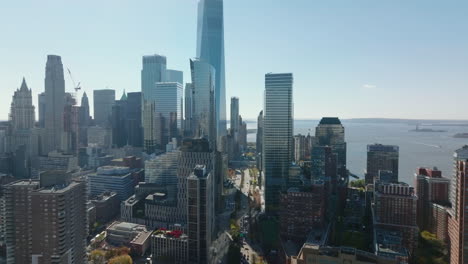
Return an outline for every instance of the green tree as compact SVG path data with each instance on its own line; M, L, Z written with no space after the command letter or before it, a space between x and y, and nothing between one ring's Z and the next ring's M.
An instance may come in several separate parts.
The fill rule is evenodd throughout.
M133 262L132 258L128 255L119 255L121 256L112 257L114 258L110 259L108 263L111 264L133 264Z

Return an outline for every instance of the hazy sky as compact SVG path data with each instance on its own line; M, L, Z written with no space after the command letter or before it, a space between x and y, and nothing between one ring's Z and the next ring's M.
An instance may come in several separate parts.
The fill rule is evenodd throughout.
M240 97L240 113L246 118L255 118L263 106L264 74L268 72L294 72L295 118L318 118L324 116L338 116L344 118L369 117L468 119L468 1L404 0L377 1L373 0L321 0L225 0L225 38L227 103L232 95ZM156 53L167 55L169 68L183 70L185 82L190 81L189 58L195 57L197 0L140 0L136 1L102 0L65 1L61 0L19 1L1 1L0 10L0 119L7 119L12 93L20 86L23 75L33 92L37 112L37 93L44 91L44 73L47 53L61 55L65 69L70 68L76 81L80 81L85 91L92 96L92 89L114 88L119 99L123 88L127 91L140 91L141 56ZM67 92L72 90L71 79L66 74Z

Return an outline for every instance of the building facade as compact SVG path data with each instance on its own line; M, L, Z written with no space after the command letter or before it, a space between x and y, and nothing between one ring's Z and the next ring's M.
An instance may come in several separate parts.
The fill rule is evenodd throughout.
M194 169L193 173L187 178L187 196L188 200L187 207L188 244L188 257L189 263L210 263L211 246L213 226L214 209L213 196L213 179L211 173L207 171L205 165L197 165Z
M213 147L216 142L216 126L214 112L215 114L215 69L209 64L198 59L191 59L190 62L192 76L193 94L193 122L194 136L207 138Z
M112 108L115 103L115 90L111 89L103 89L99 90L94 90L93 93L94 117L94 121L95 125L105 128L110 127L111 121L112 112Z
M270 73L265 75L264 121L263 136L263 151L262 156L263 166L263 170L265 177L265 205L267 211L271 210L273 211L278 209L280 191L287 188L289 167L293 159L293 75L289 73L274 74Z
M201 0L198 5L198 18L197 41L197 57L211 65L214 69L215 76L213 77L215 90L214 94L215 96L214 100L215 104L214 110L215 114L215 121L217 137L219 138L222 136L226 135L226 103L225 80L225 67L224 44L224 27L223 0Z
M54 55L48 55L46 65L45 88L45 99L46 103L45 112L45 119L44 117L46 133L45 144L43 144L43 154L46 154L51 151L61 149L61 145L64 128L64 122L63 118L64 114L65 98L65 85L62 60L60 56Z
M167 82L163 83L156 83L155 92L155 113L157 117L161 119L163 126L157 127L160 131L161 137L162 142L158 143L164 148L166 144L170 142L172 138L178 138L182 129L182 105L183 101L182 97L183 89L181 84L177 82Z
M465 248L465 240L468 238L464 236L468 232L468 228L465 224L467 215L466 206L467 183L468 167L468 146L465 146L455 151L454 156L454 170L451 182L449 198L451 205L451 209L449 210L448 223L449 242L450 260L450 264L459 264L467 262L468 258L468 249Z
M398 182L399 146L376 144L367 146L367 168L365 178L366 184L372 184L377 177L380 170L391 171L393 174L394 182Z
M5 204L7 213L5 217L6 229L7 263L37 263L41 264L58 263L84 263L86 256L87 219L86 214L86 188L84 183L80 182L61 183L57 185L46 185L37 181L28 180L11 183L6 188Z

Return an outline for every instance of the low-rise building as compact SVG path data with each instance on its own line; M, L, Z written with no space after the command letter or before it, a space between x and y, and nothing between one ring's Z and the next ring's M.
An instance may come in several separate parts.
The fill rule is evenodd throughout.
M127 246L134 250L135 254L143 255L149 247L151 232L144 225L140 225L131 223L123 222L114 222L106 229L107 235L106 240L110 245L118 247L123 246Z
M309 187L299 188L289 188L287 192L281 194L280 201L280 233L282 238L286 240L291 240L302 243L304 242L311 230L325 227L325 188L323 183L321 184L314 184Z
M95 216L95 220L100 223L106 223L112 220L120 214L120 201L118 197L116 192L106 192L94 197L90 201L95 208L96 212Z
M188 236L179 230L167 230L161 229L156 231L155 231L151 237L152 250L153 260L157 262L159 260L164 259L169 263L182 264L187 263L188 247Z
M124 201L131 196L134 192L134 188L135 184L134 175L135 171L127 167L104 166L97 169L97 172L88 175L88 182L90 194L91 197L94 197L106 192L115 192L120 201Z

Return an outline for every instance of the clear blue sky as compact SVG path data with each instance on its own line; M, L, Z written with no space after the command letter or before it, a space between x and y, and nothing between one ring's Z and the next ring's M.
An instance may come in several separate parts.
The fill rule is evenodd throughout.
M324 0L320 1L302 0L225 0L225 39L227 103L231 96L239 96L241 113L246 118L255 118L263 105L264 74L268 72L294 72L295 118L318 118L322 116L338 116L344 118L371 117L468 119L468 1L404 0L379 1L371 0ZM44 71L47 53L61 55L65 68L69 68L90 96L93 89L114 88L119 98L122 91L140 91L141 55L159 53L167 56L169 68L183 70L185 82L190 80L189 58L195 56L197 0L146 0L132 1L88 0L72 1L52 0L2 1L0 10L0 119L7 119L12 92L20 86L23 75L34 93L34 102L37 107L37 93L44 91ZM67 91L72 89L70 78L66 75Z

